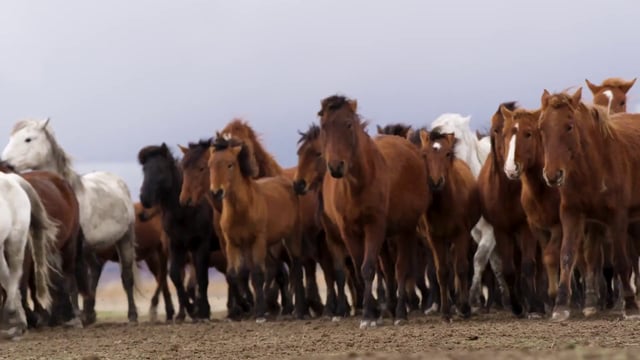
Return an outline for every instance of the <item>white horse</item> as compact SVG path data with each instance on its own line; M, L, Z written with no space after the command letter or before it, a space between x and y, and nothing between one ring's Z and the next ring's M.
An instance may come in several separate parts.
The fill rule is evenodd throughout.
M93 172L82 175L77 174L72 168L71 159L59 145L49 124L49 119L41 121L37 120L22 120L15 124L9 141L2 153L2 159L15 167L16 171L35 170L47 170L57 173L70 183L77 197L80 208L79 220L85 248L96 251L115 245L120 261L122 282L128 298L128 318L130 322L137 322L137 310L135 304L133 291L137 268L135 262L135 220L134 207L129 189L123 179L113 174L105 172ZM87 324L95 322L95 289L97 285L96 276L92 274L90 282L90 296L84 299L84 319ZM95 271L96 264L91 264L91 272ZM95 256L87 257L95 260Z
M487 136L479 140L470 127L470 116L465 117L456 113L443 113L429 125L431 130L437 128L444 133L453 133L458 140L454 151L456 157L466 162L477 180L484 163L491 150L490 137ZM493 228L482 216L472 231L472 236L479 247L474 256L474 274L470 291L470 299L473 303L477 303L481 292L481 276L489 260L501 291L503 295L507 290L506 282L502 273L502 261L495 250L495 240Z
M28 243L34 263L36 288L36 298L47 311L52 303L49 291L49 270L51 263L48 255L54 247L58 230L58 224L48 216L39 196L29 183L17 175L0 173L0 285L6 294L2 308L2 320L7 329L2 333L10 338L20 337L26 330L27 324L19 287L23 272L23 264L26 248Z

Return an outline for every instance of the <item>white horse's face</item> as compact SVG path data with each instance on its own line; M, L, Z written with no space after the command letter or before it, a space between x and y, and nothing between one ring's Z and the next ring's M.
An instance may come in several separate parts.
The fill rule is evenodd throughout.
M11 136L8 143L2 153L1 159L15 167L17 171L23 171L29 169L38 169L47 165L51 148L49 141L45 133L45 129L48 124L48 120L42 121L31 121L30 119L26 125Z

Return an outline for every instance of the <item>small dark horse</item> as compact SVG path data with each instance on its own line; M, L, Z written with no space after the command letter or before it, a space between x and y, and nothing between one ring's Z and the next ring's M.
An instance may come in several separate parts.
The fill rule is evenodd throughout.
M192 206L181 206L179 202L179 196L182 184L182 174L173 156L165 143L159 146L148 146L140 150L138 159L143 168L144 178L140 193L141 204L146 208L157 206L161 208L163 228L169 239L170 245L170 277L177 290L180 305L185 307L189 316L195 320L202 319L208 319L210 315L210 307L207 295L208 283L208 273L210 252L220 249L219 242L215 234L212 220L214 211L207 201L203 200ZM195 304L191 304L185 290L182 276L187 260L187 253L190 253L195 266L198 289Z

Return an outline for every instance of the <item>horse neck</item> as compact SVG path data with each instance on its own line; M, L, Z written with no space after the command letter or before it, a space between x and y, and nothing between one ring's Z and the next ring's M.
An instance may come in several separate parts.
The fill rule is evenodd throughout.
M255 196L255 181L249 178L243 178L242 180L237 182L232 186L225 190L225 195L223 199L223 210L232 218L244 222L248 219L248 216L253 205L253 200Z
M382 155L378 149L372 138L364 134L359 135L358 145L352 167L349 171L349 175L347 179L353 189L361 189L365 188L367 184L374 180L376 171L376 164L375 157L379 156L382 157Z
M482 167L478 153L477 148L477 142L473 139L469 140L465 138L464 142L457 144L455 149L456 157L462 160L463 159L470 169L475 178L478 177ZM473 141L472 144L468 142Z
M275 160L261 145L256 143L254 147L254 155L256 160L258 164L259 169L258 178L267 177L271 177L283 174L283 169Z
M84 189L82 181L82 177L70 166L68 162L62 163L56 160L53 154L49 154L48 159L36 170L49 171L55 173L59 175L70 184L74 191L82 190ZM68 157L65 153L63 157Z
M522 180L523 186L525 186L538 197L542 197L549 191L553 188L548 187L543 177L544 161L544 155L541 151L541 139L538 137L535 151L533 163L525 169L522 175Z
M169 191L164 193L164 196L160 196L160 204L162 208L168 211L181 208L179 201L180 194L182 186L182 175L178 167L174 165L174 167L172 170L172 183L173 185Z
M584 177L598 182L602 179L593 179L593 168L597 167L604 169L611 165L607 163L611 160L610 156L622 155L615 151L612 152L611 143L614 141L609 135L603 134L599 124L595 124L595 120L591 119L586 121L580 121L587 126L579 126L575 128L579 133L580 141L579 145L581 154L574 157L574 168L578 173L577 177ZM588 109L583 111L583 116L590 116Z

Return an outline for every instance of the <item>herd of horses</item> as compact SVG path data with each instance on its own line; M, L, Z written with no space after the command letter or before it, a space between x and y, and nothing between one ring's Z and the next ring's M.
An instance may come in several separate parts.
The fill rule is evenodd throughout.
M399 123L377 128L377 136L370 136L355 99L335 95L322 99L318 122L299 134L297 167L283 169L264 147L249 123L235 118L211 138L180 146L181 158L176 158L165 143L143 147L137 155L144 176L139 203L134 203L126 184L118 176L101 171L79 175L55 137L49 120L23 120L16 123L0 159L0 275L3 335L18 338L30 327L63 325L86 326L96 321L95 295L104 262L118 260L128 301L128 320L138 321L134 297L139 261L145 261L158 283L149 308L152 321L156 321L159 299L162 294L167 320L209 320L211 311L207 295L210 266L225 274L228 287L227 316L230 320L325 316L337 321L354 313L361 314L360 328L376 327L384 316L399 324L407 320L408 311L439 312L448 323L455 311L462 318L470 317L473 307L487 312L493 305L509 308L516 317L540 318L551 311L551 321L567 321L572 307L587 316L611 309L621 300L624 319L640 319L636 296L639 286L640 222L640 114L626 113L627 94L635 82L611 77L599 85L585 81L593 94L593 103L584 102L580 87L574 94L543 92L538 110L520 108L515 102L501 103L492 118L488 136L471 131L469 117L444 113L428 127L416 128ZM326 283L326 299L321 299L316 278L318 264ZM172 303L167 274L176 288L179 305L177 315Z

